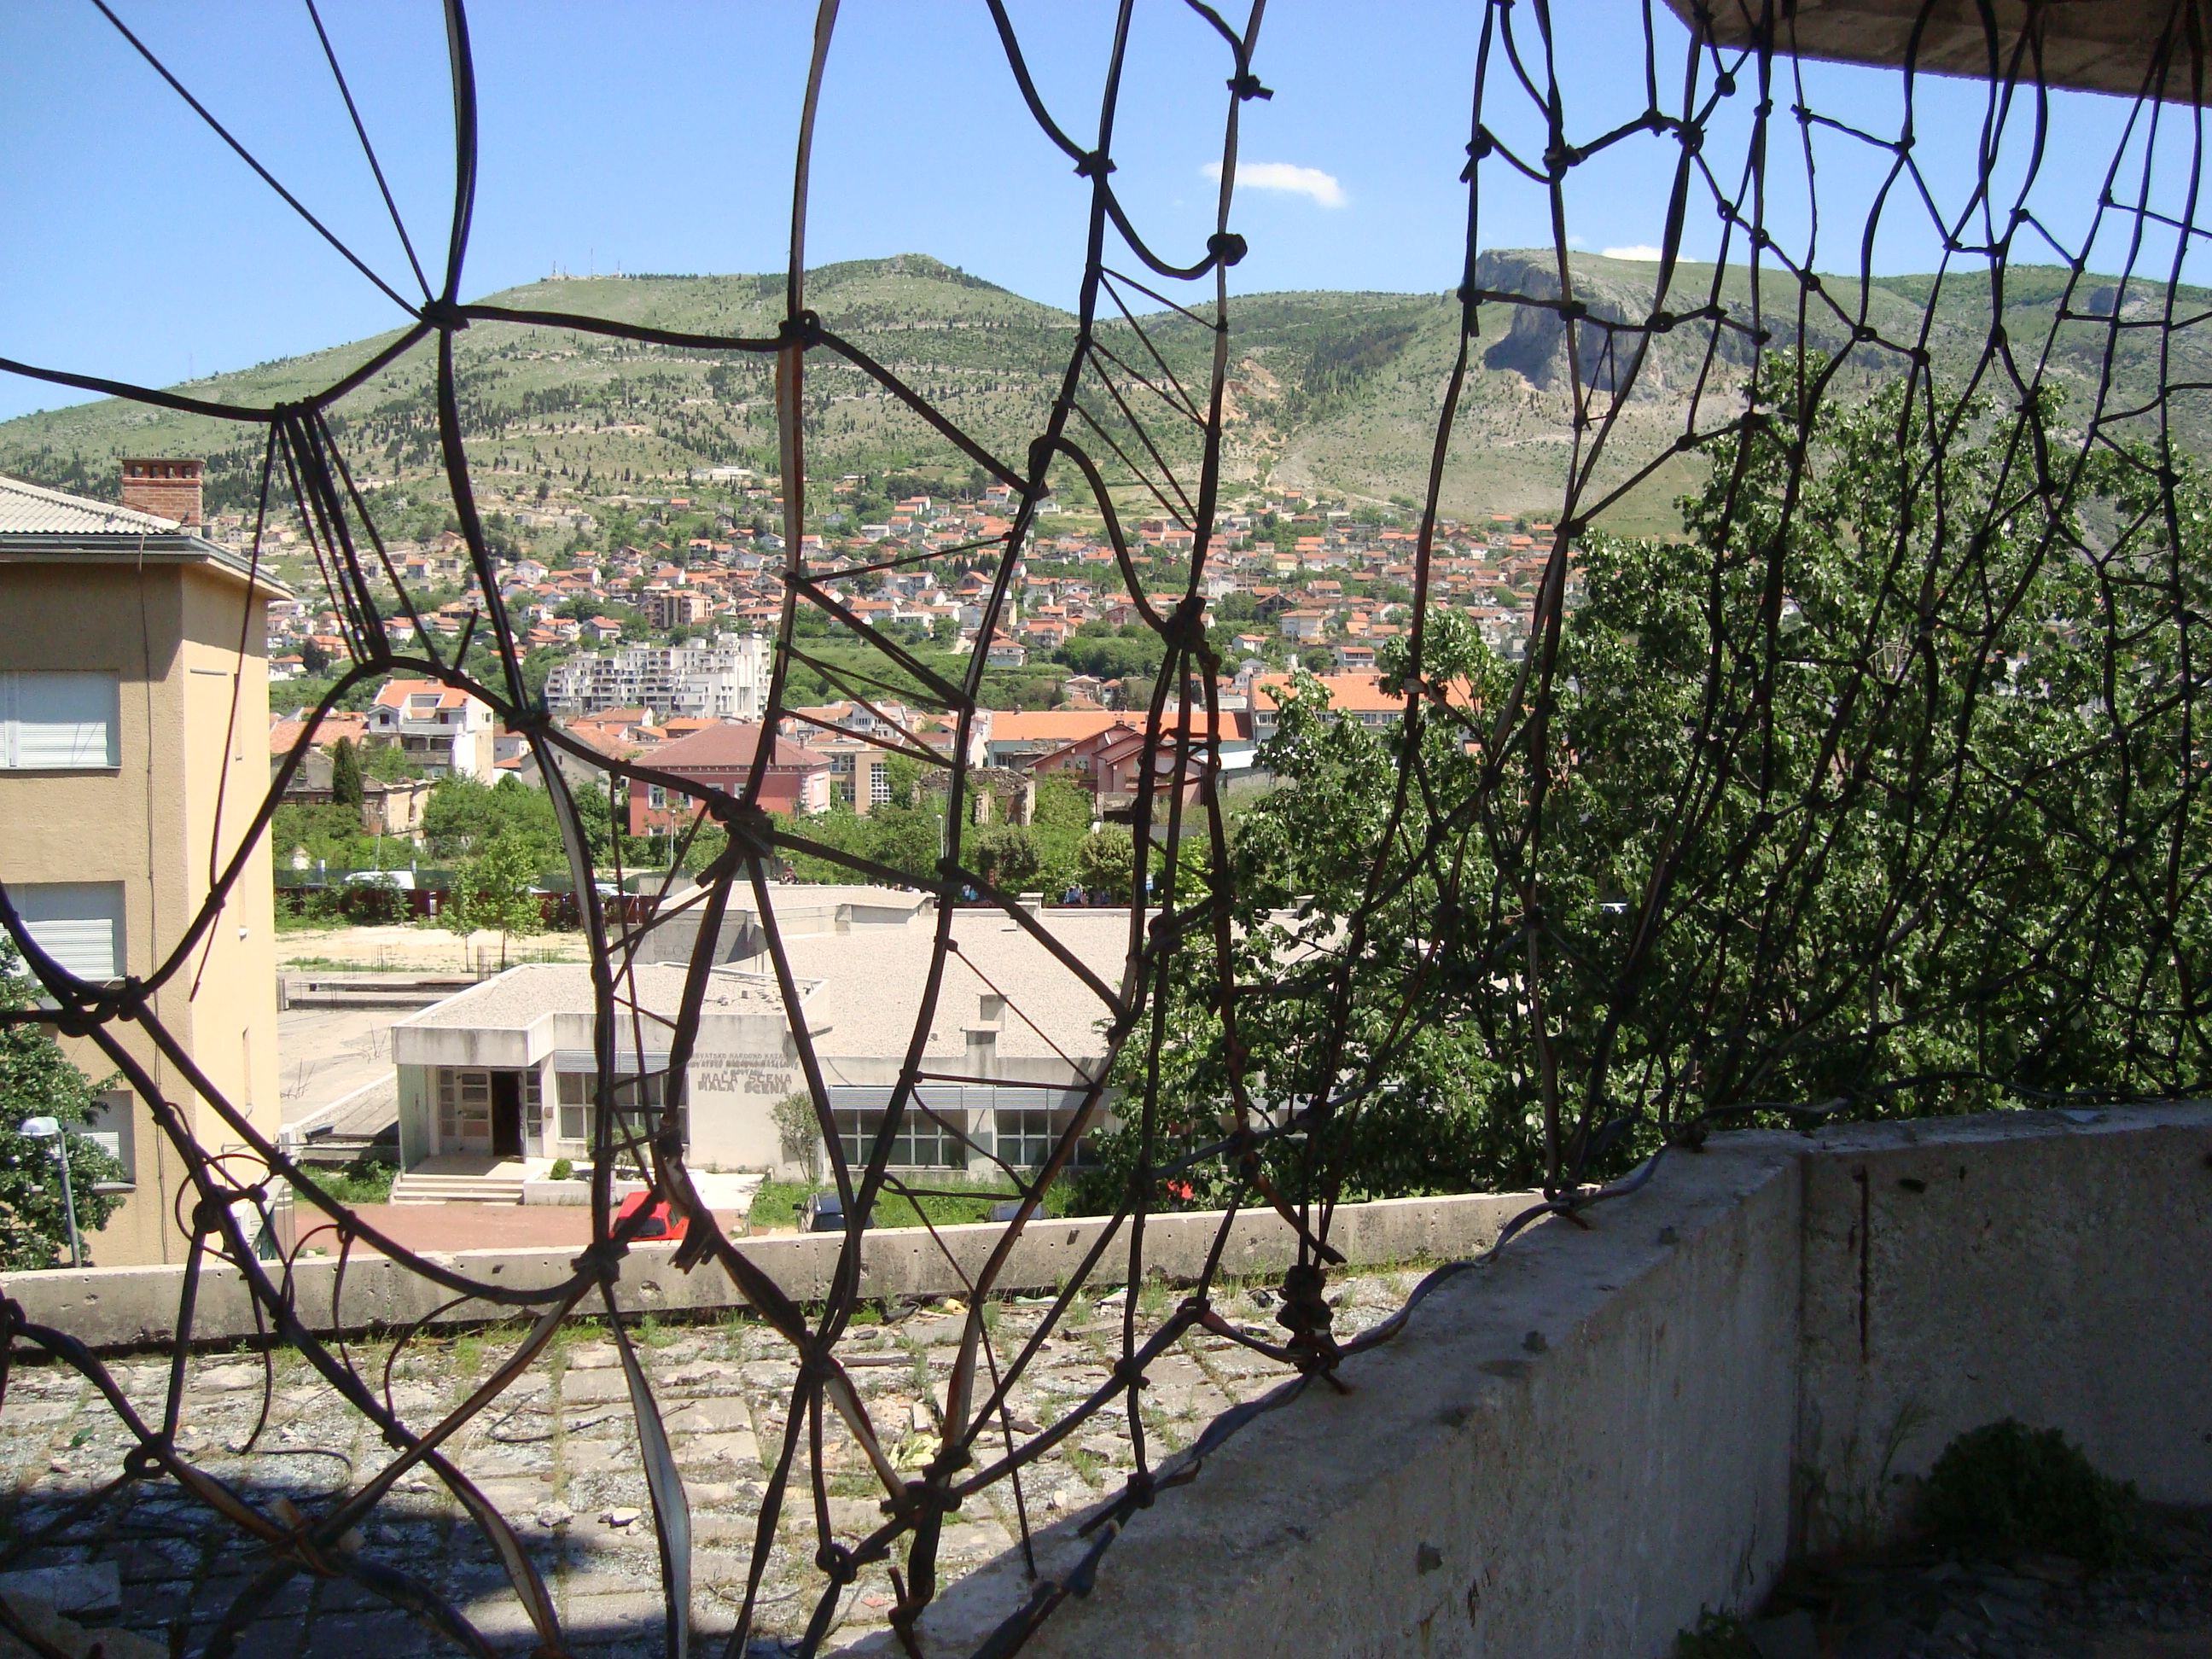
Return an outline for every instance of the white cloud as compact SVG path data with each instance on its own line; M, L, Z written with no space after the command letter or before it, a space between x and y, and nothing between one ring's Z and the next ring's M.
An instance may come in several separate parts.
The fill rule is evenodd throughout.
M1237 171L1237 184L1242 187L1307 195L1321 206L1333 208L1345 206L1347 199L1336 178L1318 169L1285 163L1239 161ZM1200 169L1206 177L1218 183L1222 174L1219 162L1208 162Z
M1601 250L1603 257L1615 259L1645 262L1657 262L1662 258L1661 248L1646 245L1634 245L1624 246L1607 247Z

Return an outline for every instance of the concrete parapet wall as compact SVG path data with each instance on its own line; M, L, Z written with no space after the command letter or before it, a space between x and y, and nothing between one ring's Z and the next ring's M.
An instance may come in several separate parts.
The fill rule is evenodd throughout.
M1660 1659L1701 1611L1753 1606L1793 1548L1895 1528L1917 1476L1956 1433L2005 1415L2064 1430L2109 1471L2168 1501L2212 1502L2212 1107L2193 1104L2091 1114L2042 1113L1715 1138L1703 1154L1672 1157L1643 1191L1589 1213L1587 1229L1551 1220L1436 1289L1395 1341L1346 1364L1342 1396L1316 1384L1254 1423L1132 1522L1105 1557L1091 1595L1064 1605L1024 1650L1025 1655L1573 1656ZM951 1587L923 1620L927 1654L968 1653L1029 1594L1012 1556ZM1039 1540L1040 1571L1067 1574L1084 1551L1070 1519Z
M182 1267L68 1269L9 1276L1 1286L33 1322L64 1330L97 1350L161 1344L174 1338ZM433 1316L438 1323L471 1323L518 1311L479 1299L446 1308L452 1293L389 1259L356 1252L340 1278L336 1257L305 1257L294 1265L294 1305L303 1323L319 1332L401 1327ZM1494 1194L1388 1201L1340 1207L1332 1237L1352 1262L1363 1265L1460 1257L1486 1248L1530 1197ZM963 1292L1006 1231L998 1224L981 1224L927 1229L875 1229L863 1235L861 1293L874 1297ZM711 1263L684 1273L672 1267L673 1244L633 1245L617 1293L626 1311L709 1310L743 1304L727 1274ZM1072 1278L1108 1223L1038 1218L1028 1224L997 1279L1003 1291L1053 1290ZM736 1246L794 1298L817 1301L828 1293L845 1237L824 1234L746 1239ZM531 1290L560 1285L571 1275L577 1251L561 1248L430 1253L430 1260L482 1282ZM1145 1267L1176 1281L1196 1279L1222 1219L1218 1212L1152 1217L1145 1230ZM242 1275L221 1264L202 1272L191 1332L198 1340L236 1340L260 1330ZM1292 1230L1271 1211L1245 1211L1236 1218L1222 1260L1223 1271L1239 1275L1279 1273L1295 1253ZM1127 1233L1109 1243L1090 1277L1094 1285L1118 1285L1127 1274Z

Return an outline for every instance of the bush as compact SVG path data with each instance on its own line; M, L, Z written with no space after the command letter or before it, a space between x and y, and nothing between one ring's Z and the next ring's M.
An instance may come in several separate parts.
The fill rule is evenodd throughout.
M314 1167L307 1171L316 1183L332 1200L347 1206L379 1205L389 1202L391 1189L399 1172L397 1166L372 1153L365 1154L337 1170ZM300 1200L302 1211L313 1207L311 1200Z
M566 1181L574 1178L574 1170L572 1161L565 1157L556 1159L549 1172L549 1178L556 1181Z
M1975 1551L2008 1548L2038 1549L2068 1555L2097 1567L2113 1565L2138 1553L2142 1531L2141 1505L2134 1487L2098 1473L2083 1452L2056 1429L2033 1430L2009 1418L1963 1433L1947 1446L1929 1475L1921 1505L1922 1523L1938 1543Z

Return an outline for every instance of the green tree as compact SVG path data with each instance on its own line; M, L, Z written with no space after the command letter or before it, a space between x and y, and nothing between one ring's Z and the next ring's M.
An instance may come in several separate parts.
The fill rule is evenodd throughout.
M1282 782L1236 819L1231 873L1238 1055L1223 1046L1224 973L1202 929L1163 964L1169 1027L1154 1113L1156 1162L1218 1139L1242 1092L1258 1112L1314 1114L1311 1141L1271 1145L1261 1158L1289 1193L1338 1198L1596 1179L1618 1173L1716 1109L1841 1100L1869 1114L1952 1110L2000 1104L2009 1088L2185 1097L2212 1072L2201 987L2212 966L2212 896L2199 879L2212 821L2189 726L2205 690L2183 625L2212 605L2212 492L2197 465L2109 447L2086 452L2071 498L2039 492L2021 459L2063 442L2051 403L2011 410L1900 386L1800 416L1794 379L1774 374L1761 389L1766 418L1713 441L1708 486L1683 501L1680 538L1583 538L1581 603L1564 621L1553 673L1527 693L1547 723L1540 769L1529 718L1510 719L1516 667L1492 655L1460 612L1432 611L1424 644L1420 737L1335 720L1316 681L1295 680L1258 763ZM1109 1188L1135 1167L1133 1130L1105 1139L1099 1179ZM1237 1186L1225 1164L1193 1176L1200 1200ZM1130 1050L1115 1081L1141 1095L1145 1069ZM1408 672L1402 641L1382 658L1387 678Z
M356 787L358 791L362 779L373 778L387 783L423 777L423 767L410 759L404 749L393 744L368 747L364 752L356 755ZM351 748L350 744L341 739L341 745ZM335 780L336 764L334 758L333 769Z
M49 1030L38 1024L0 1024L0 1271L27 1271L68 1265L67 1218L53 1140L24 1136L19 1127L28 1118L50 1115L61 1122L81 1242L91 1262L91 1235L101 1229L122 1200L94 1191L94 1183L118 1181L125 1172L104 1147L72 1130L86 1121L107 1084L95 1084L67 1057ZM36 1006L41 988L27 974L12 939L0 933L0 1011Z
M1079 846L1076 857L1078 883L1088 890L1103 892L1111 902L1128 902L1133 891L1133 840L1128 830L1110 824L1087 835Z
M330 756L333 805L351 809L357 814L362 805L364 797L362 763L353 741L341 738L331 745Z
M868 817L858 822L866 828L861 848L868 857L900 872L910 883L919 887L936 884L944 843L945 821L938 803L904 806L894 803L878 806Z
M1037 839L1029 827L1013 823L994 823L974 831L966 862L1002 891L1022 891L1037 878L1042 866Z
M538 848L529 837L510 831L496 836L457 873L437 923L443 929L464 937L478 931L496 930L501 935L501 962L503 967L509 936L526 936L543 930L540 896L532 890L542 865Z
M1029 828L1037 850L1040 878L1048 894L1058 895L1072 884L1081 884L1077 853L1090 833L1096 811L1095 797L1068 776L1049 774L1037 780Z

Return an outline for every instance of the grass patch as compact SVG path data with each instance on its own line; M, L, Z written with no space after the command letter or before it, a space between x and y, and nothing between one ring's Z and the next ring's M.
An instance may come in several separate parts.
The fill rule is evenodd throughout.
M1068 1460L1077 1474L1085 1484L1095 1487L1101 1484L1102 1460L1079 1445L1070 1444L1066 1449Z
M347 1206L379 1205L389 1202L392 1188L399 1172L396 1165L364 1156L337 1170L316 1169L311 1171L315 1182L333 1200Z
M756 1192L749 1214L749 1222L754 1226L789 1228L796 1225L799 1209L815 1188L808 1182L771 1179L764 1181Z
M1006 1180L971 1180L953 1173L916 1173L908 1177L909 1184L927 1186L932 1194L914 1200L887 1190L880 1192L874 1210L875 1224L879 1228L918 1226L927 1224L942 1226L987 1221L991 1207L1020 1195ZM762 1228L796 1227L800 1210L810 1194L833 1189L830 1182L813 1183L770 1179L763 1182L755 1195L748 1220ZM1073 1190L1064 1182L1047 1189L1040 1213L1055 1218L1073 1212Z

